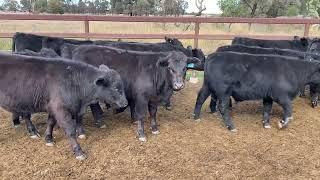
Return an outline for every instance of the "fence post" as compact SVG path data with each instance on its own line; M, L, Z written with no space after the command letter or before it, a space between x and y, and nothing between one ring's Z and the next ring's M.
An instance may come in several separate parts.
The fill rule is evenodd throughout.
M87 18L84 22L85 30L85 35L86 35L85 39L88 40L90 39L89 34L89 22Z
M307 37L309 36L310 24L305 24L304 32L304 36Z
M198 41L199 35L200 23L196 21L195 24L195 32L194 36L195 34L194 39L194 48L198 48Z
M195 23L195 27L194 42L194 48L198 48L198 42L199 34L200 24L197 20ZM190 82L192 83L196 83L198 82L197 73L194 69L192 72L192 74L190 78Z

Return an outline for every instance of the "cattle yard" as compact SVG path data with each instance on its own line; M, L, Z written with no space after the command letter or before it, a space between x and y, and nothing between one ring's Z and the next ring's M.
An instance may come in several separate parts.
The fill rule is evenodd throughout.
M245 179L249 178L262 179L300 179L317 178L320 174L319 168L320 164L319 156L320 130L319 111L310 107L308 98L297 98L294 103L294 119L286 130L278 130L277 123L281 118L282 108L274 104L271 122L272 129L264 129L261 122L262 118L262 102L242 102L234 105L232 113L236 127L239 131L235 134L225 130L220 114L209 114L208 102L203 106L201 122L195 122L190 114L193 110L200 84L187 83L186 89L176 93L173 99L173 111L167 111L163 108L159 108L158 121L160 128L160 135L154 136L148 128L150 124L146 120L146 134L148 139L146 143L139 142L134 136L136 125L132 124L129 111L114 116L111 110L106 110L106 129L97 129L93 124L91 113L87 113L84 121L88 139L80 140L81 144L88 156L87 160L79 162L70 152L69 144L61 128L54 131L56 143L55 147L46 147L42 136L39 140L30 139L25 129L24 123L17 129L13 128L10 119L10 114L1 109L0 162L0 171L2 179L12 179L18 176L24 179L78 178L83 179L127 178L131 179L152 178L162 179L173 178L192 178ZM45 131L47 114L37 114L32 118L42 135Z
M150 128L150 121L146 119L145 128L148 142L139 142L135 136L136 124L132 123L129 110L119 114L113 114L113 110L104 107L106 128L101 130L94 125L92 114L88 109L83 121L87 138L78 140L88 157L84 162L76 160L70 150L69 142L61 128L55 128L53 133L56 144L52 147L45 146L44 135L47 124L47 114L43 113L34 114L31 118L41 135L41 139L31 139L28 135L24 121L18 129L13 127L10 113L0 109L0 132L0 179L48 179L59 178L82 179L178 179L192 179L197 178L214 179L317 179L320 174L319 136L320 114L318 110L311 107L309 94L304 98L297 97L293 104L293 120L287 129L279 130L277 124L281 119L283 112L282 108L275 103L272 110L271 123L271 129L263 129L262 124L262 113L263 109L261 101L247 101L234 104L231 115L238 130L238 133L231 133L225 128L220 113L209 113L209 100L204 104L201 112L200 121L194 121L192 115L198 92L202 84L202 79L198 84L186 83L185 89L174 93L172 100L173 108L170 112L159 106L157 118L160 131L160 135L152 135ZM299 35L320 36L320 30L301 25L269 24L252 24L249 31L247 24L239 23L232 24L231 29L228 23L217 23L215 24L200 24L200 34L229 34L224 37L230 37L236 34L248 34L254 36L271 36L275 34L282 37L287 36ZM138 33L155 34L161 32L165 34L183 34L194 33L195 29L193 25L184 31L189 24L182 24L154 22L90 22L90 33L103 33L130 34ZM73 21L50 21L50 22L30 20L26 21L22 20L11 21L7 20L0 20L0 34L19 31L37 33L83 33L86 29L83 22ZM231 42L228 38L222 40L216 39L199 39L198 46L204 50L205 54L213 53L216 48ZM11 40L3 35L4 39L0 39L0 50L11 50ZM163 40L143 39L130 39L123 38L122 40L149 42L158 42ZM194 45L194 37L181 40L184 45ZM202 76L203 72L197 74ZM308 28L308 34L305 33Z

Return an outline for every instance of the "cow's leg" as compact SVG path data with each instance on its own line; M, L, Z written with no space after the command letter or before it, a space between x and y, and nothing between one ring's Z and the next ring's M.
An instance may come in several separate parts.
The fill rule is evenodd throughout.
M167 93L165 99L165 105L164 105L166 109L167 110L171 111L172 110L171 99L172 94L173 96L173 91L171 90L168 92Z
M320 85L312 84L310 84L310 92L311 100L311 104L313 108L317 107L318 99L318 94L317 90L318 88L316 87Z
M13 126L16 128L20 126L20 115L19 114L14 112L13 114L12 112L12 118Z
M76 136L76 120L72 118L71 114L65 110L57 107L57 109L53 109L54 116L59 126L64 129L66 135L68 139L72 149L76 157L76 159L80 160L84 160L86 157L77 141Z
M148 108L148 104L146 100L143 99L145 98L138 98L138 99L135 104L135 109L134 114L135 114L134 116L138 123L138 132L137 130L139 140L144 142L146 141L146 137L144 131L144 122L146 114L147 108Z
M230 97L229 95L225 95L225 96L219 98L219 104L218 102L219 110L223 118L225 124L228 129L229 130L233 132L236 132L237 131L234 126L234 125L230 116L229 110L229 106L230 100L229 102Z
M104 128L105 126L102 121L103 121L103 115L104 113L100 105L98 104L100 103L95 103L97 104L90 104L90 108L93 116L95 125L99 128Z
M56 123L56 121L54 117L50 114L48 116L48 123L45 133L45 137L46 145L48 146L52 146L54 145L53 134L53 129Z
M137 123L137 120L135 118L135 103L131 102L129 102L131 116L132 122Z
M76 130L78 137L78 138L83 139L85 139L86 138L83 126L83 115L77 115L75 116L76 122Z
M216 111L217 102L217 98L212 92L211 96L210 107L211 113L215 113Z
M270 123L270 115L272 108L273 100L270 98L264 98L263 101L263 127L266 128L271 128Z
M27 129L31 138L33 139L37 139L41 136L40 135L38 131L34 125L31 120L31 114L25 113L24 114L23 112L22 117L25 121Z
M156 120L157 109L157 105L154 103L149 103L148 108L150 116L151 127L152 133L153 134L159 134L159 132Z
M292 114L292 104L290 99L288 97L287 99L279 100L279 104L282 106L284 113L283 118L284 119L280 121L278 125L280 129L286 128L288 125L289 121L293 119Z
M305 97L305 87L304 84L301 88L300 86L300 92L299 97Z
M196 103L194 111L194 118L195 120L199 119L201 108L203 104L210 94L210 91L207 85L203 84L203 85L198 94Z

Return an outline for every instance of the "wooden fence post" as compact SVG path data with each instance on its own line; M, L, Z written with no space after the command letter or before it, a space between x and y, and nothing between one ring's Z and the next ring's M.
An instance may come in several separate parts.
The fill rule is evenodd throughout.
M309 36L310 26L310 24L305 24L304 32L304 36L307 37Z
M87 18L84 22L85 30L86 38L84 39L89 40L90 39L89 34L89 22Z
M200 24L197 20L195 23L195 27L194 42L194 48L198 48L198 46L199 40L198 42L199 36ZM197 73L197 72L193 70L192 73L191 77L190 78L190 82L192 83L196 83L198 82Z
M200 23L196 21L195 24L195 32L194 36L195 34L194 39L194 48L198 48L198 41L199 35Z

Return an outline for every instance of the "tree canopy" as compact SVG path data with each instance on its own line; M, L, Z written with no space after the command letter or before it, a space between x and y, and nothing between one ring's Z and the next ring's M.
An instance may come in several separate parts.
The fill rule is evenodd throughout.
M223 16L244 17L268 17L289 16L293 16L302 15L306 16L319 17L320 13L320 0L218 0L218 6L220 7Z

